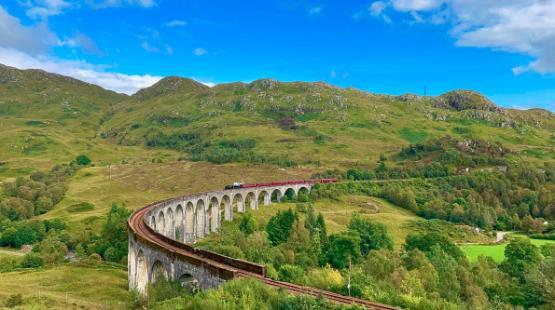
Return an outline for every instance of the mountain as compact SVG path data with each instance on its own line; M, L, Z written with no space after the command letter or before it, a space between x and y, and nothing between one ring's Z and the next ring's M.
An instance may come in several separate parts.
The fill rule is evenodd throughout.
M68 77L39 70L21 70L6 66L0 65L0 173L8 176L24 174L33 169L47 167L57 163L66 162L80 153L94 153L98 151L106 151L102 143L93 143L102 122L108 118L115 104L124 100L127 96L106 90L98 86L90 84Z
M270 79L257 80L251 83L235 83L223 84L210 88L188 79L171 77L143 90L117 104L113 117L102 126L102 135L114 143L124 145L142 145L151 148L168 148L180 151L188 158L218 162L239 161L271 162L288 165L293 163L304 165L328 164L346 166L358 163L371 165L380 154L393 152L409 144L443 136L453 136L460 139L477 138L503 144L520 154L541 160L555 158L553 152L555 117L551 112L539 109L524 111L500 108L480 93L463 90L452 91L437 97L423 97L414 95L392 96L374 94L353 89L343 89L323 83L283 82Z
M501 108L479 93L463 90L452 91L437 97L411 95L395 96L375 94L350 88L340 88L321 82L282 82L271 79L262 79L247 83L236 82L209 87L190 79L169 76L129 97L71 78L38 70L22 70L0 65L0 105L2 150L0 154L3 161L18 161L24 166L36 159L41 163L57 161L82 153L97 154L101 158L120 158L126 149L135 152L176 150L185 158L221 163L235 161L275 163L281 165L327 165L344 167L354 165L373 165L380 154L393 153L410 144L449 135L457 139L481 139L504 145L519 156L538 162L555 159L553 147L555 140L555 115L540 108L524 111ZM119 146L132 147L115 151Z
M108 112L112 105L124 99L125 96L79 80L68 77L39 70L21 70L0 64L0 115L6 117L43 118L53 120L97 117L101 114Z

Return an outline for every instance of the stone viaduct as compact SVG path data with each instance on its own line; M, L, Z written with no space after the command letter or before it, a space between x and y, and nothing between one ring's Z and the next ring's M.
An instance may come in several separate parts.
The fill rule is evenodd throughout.
M193 244L198 240L209 234L219 232L222 220L233 221L234 212L244 213L248 207L253 210L263 207L270 207L272 202L281 201L284 196L294 197L303 192L308 193L317 181L310 180L278 183L270 183L251 185L241 188L201 193L183 196L153 203L134 212L128 220L129 233L128 244L128 277L129 289L146 296L148 284L155 282L161 277L179 281L181 285L192 290L199 289L213 288L228 280L240 277L255 278L273 287L284 288L295 294L304 294L316 296L323 296L338 303L347 304L356 303L374 309L394 309L394 308L321 290L296 285L267 278L265 266L225 256L212 252L195 248Z
M185 244L192 244L209 234L218 232L222 220L232 221L234 212L244 213L247 208L255 210L262 206L268 206L273 202L280 201L285 195L296 196L301 192L309 192L313 183L309 181L301 183L286 185L252 187L201 193L171 199L151 205L141 212L142 219L149 233L154 232L168 239ZM156 281L156 277L162 275L167 278L178 279L184 284L193 281L202 288L214 287L222 282L220 278L214 276L202 268L197 268L178 256L169 255L164 249L145 242L133 230L130 220L136 217L136 213L130 217L129 250L128 257L129 287L145 294L147 284Z

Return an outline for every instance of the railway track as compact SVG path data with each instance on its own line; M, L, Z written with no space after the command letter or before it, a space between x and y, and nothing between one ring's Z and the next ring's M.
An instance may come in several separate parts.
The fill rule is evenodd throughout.
M144 219L149 210L165 201L161 201L149 205L142 208L133 213L128 220L129 229L134 232L136 236L153 245L161 248L175 255L178 255L186 260L202 266L219 270L233 275L233 278L251 278L262 282L271 287L285 289L291 294L318 297L322 297L339 304L348 305L361 305L368 309L383 310L392 310L398 308L361 299L342 295L327 291L280 281L273 280L262 275L228 265L199 255L189 250L190 246L184 244L177 241L169 242L168 238L154 231L148 227Z

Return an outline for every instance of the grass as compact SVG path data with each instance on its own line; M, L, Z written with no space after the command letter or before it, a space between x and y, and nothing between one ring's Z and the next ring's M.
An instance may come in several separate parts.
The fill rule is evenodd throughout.
M351 195L347 196L341 196L338 201L326 200L319 200L314 203L315 212L321 212L324 216L329 234L346 230L350 220L355 213L359 213L362 217L371 219L387 226L388 230L392 236L396 248L398 249L403 245L407 235L415 231L413 223L416 221L426 221L411 212L399 207L379 198L360 195ZM270 217L276 214L278 210L286 210L289 208L296 209L296 203L273 203L268 206L261 206L252 214L260 224L267 223ZM369 205L378 205L380 211L376 213L371 212ZM475 242L484 240L482 235L468 237Z
M5 300L12 294L22 294L24 301L23 307L27 309L120 309L125 308L124 302L128 300L127 281L127 271L122 267L106 264L102 264L97 267L82 267L71 264L45 269L22 270L4 273L0 273L0 304L4 304Z
M488 256L498 263L504 260L504 253L507 243L499 243L501 244L489 245L478 245L480 244L465 245L461 246L461 248L471 262L476 261L480 255ZM555 240L530 239L533 244L539 247L546 244L555 243Z
M5 257L20 257L24 255L26 253L24 253L19 250L13 249L14 248L1 247L0 250L0 258Z
M70 231L79 232L85 224L97 227L108 212L113 203L121 203L133 210L155 201L191 193L222 189L224 185L237 181L252 182L301 179L308 178L315 170L306 168L296 168L286 169L268 165L261 165L253 166L242 164L233 164L219 165L202 162L170 161L163 163L140 162L142 163L112 165L111 174L107 167L90 167L82 169L70 179L69 188L63 200L52 210L39 217L44 219L61 218L70 222ZM95 206L93 209L81 207L84 201Z

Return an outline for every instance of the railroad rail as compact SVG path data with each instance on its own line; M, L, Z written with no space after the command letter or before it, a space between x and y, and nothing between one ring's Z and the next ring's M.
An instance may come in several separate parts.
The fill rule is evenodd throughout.
M361 299L342 295L327 291L318 289L275 280L266 277L265 267L261 265L246 261L232 258L216 253L204 250L198 249L193 246L171 238L157 231L148 225L147 217L151 209L168 203L173 199L168 199L150 204L134 212L128 219L128 225L130 236L135 242L139 241L149 246L165 253L174 260L178 258L197 268L201 268L208 271L212 275L225 281L236 278L248 278L260 281L271 287L285 289L291 294L312 296L317 297L323 297L335 303L346 305L360 305L369 309L386 310L398 309L398 308ZM258 183L265 185L267 183Z

